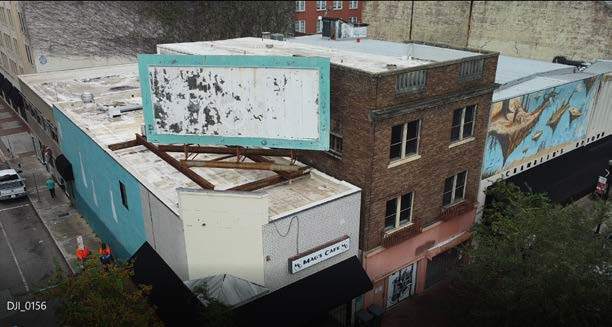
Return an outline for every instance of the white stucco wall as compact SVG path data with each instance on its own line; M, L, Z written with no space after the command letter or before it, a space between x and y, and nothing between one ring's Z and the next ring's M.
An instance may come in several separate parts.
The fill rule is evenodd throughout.
M141 195L144 224L147 240L156 251L182 280L188 280L187 258L185 244L183 225L179 217L161 202L158 198L153 195L145 188L141 186Z
M358 254L359 238L360 201L361 191L353 191L353 193L271 222L263 227L263 245L264 257L265 285L272 291L297 281L312 274L322 270ZM350 247L348 251L321 262L294 274L289 273L288 259L300 253L305 252L346 235L350 237Z

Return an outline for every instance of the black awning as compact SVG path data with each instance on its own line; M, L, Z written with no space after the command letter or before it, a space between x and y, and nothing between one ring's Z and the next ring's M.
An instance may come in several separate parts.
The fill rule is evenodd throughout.
M68 160L63 154L62 154L55 158L55 165L57 170L65 181L73 181L74 177L71 163Z
M149 300L155 305L157 313L166 326L204 326L202 320L204 309L200 301L189 289L152 247L146 240L144 243L132 257L134 274L131 279L137 284L148 285L152 287L151 292L148 296Z
M597 183L598 176L604 176L608 167L608 162L612 157L612 136L608 136L585 146L566 153L554 159L511 177L508 181L514 183L526 192L547 193L551 200L558 203L567 203L578 199L594 191Z
M357 257L353 257L332 266L237 308L234 311L236 318L241 325L248 326L297 326L305 324L325 314L330 310L338 306L346 303L372 289L373 286Z

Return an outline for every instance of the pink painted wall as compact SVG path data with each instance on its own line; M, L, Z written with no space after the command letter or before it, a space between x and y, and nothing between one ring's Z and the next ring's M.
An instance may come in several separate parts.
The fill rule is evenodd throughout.
M474 222L475 214L475 210L471 210L459 216L453 218L419 234L399 244L381 251L374 250L369 254L364 254L363 262L364 268L374 284L374 289L366 294L364 300L364 308L374 303L385 307L384 302L386 291L386 277L399 269L417 261L417 278L416 293L420 293L424 288L427 265L428 260L425 257L428 249L458 234L469 230Z

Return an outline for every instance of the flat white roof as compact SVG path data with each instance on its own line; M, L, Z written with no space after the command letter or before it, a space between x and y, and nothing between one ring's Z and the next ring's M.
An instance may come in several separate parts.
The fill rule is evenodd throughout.
M136 105L141 103L140 92L136 64L123 65L26 75L21 77L22 81L50 105L54 105L136 178L157 197L178 214L178 201L177 188L200 188L195 183L153 153L141 146L112 151L108 149L108 145L131 140L139 133L144 122L142 110L129 111L122 114L120 118L109 118L106 112L97 109L97 105ZM291 181L273 185L255 192L268 192L270 201L269 212L270 219L280 218L292 213L360 190L356 187L346 182L335 179L313 169L309 175ZM213 184L217 190L225 190L246 183L258 180L276 174L271 171L202 168L193 167L194 171ZM79 96L84 92L94 93L95 104L84 104ZM195 159L206 160L220 157L221 155L201 154ZM271 158L280 163L290 163L286 158ZM171 153L176 159L182 159L183 153Z
M564 74L571 73L575 70L574 66L537 60L500 55L498 58L496 77L495 82L502 85L502 87L518 82L535 75L558 74Z
M283 41L250 37L224 40L163 44L157 45L159 54L175 53L199 55L243 55L312 56L329 58L332 64L360 70L370 73L380 73L389 71L387 64L397 65L397 69L415 67L441 61L446 61L481 55L480 53L438 47L420 44L410 43L410 44L363 39L358 42L354 40L330 40L317 35L287 39Z

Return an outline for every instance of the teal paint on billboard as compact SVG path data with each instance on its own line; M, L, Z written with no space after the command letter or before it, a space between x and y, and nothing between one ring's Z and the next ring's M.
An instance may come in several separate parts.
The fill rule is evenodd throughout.
M325 150L329 150L330 108L330 63L328 58L312 57L265 56L236 55L232 56L161 55L139 55L139 70L147 138L155 143L182 144L237 145L241 146Z
M53 114L58 126L60 146L62 152L72 165L74 178L73 187L75 206L101 240L110 244L112 250L115 257L121 260L129 259L146 240L140 194L140 183L106 152L58 109L54 105ZM120 181L125 187L127 209L123 203L120 188Z

